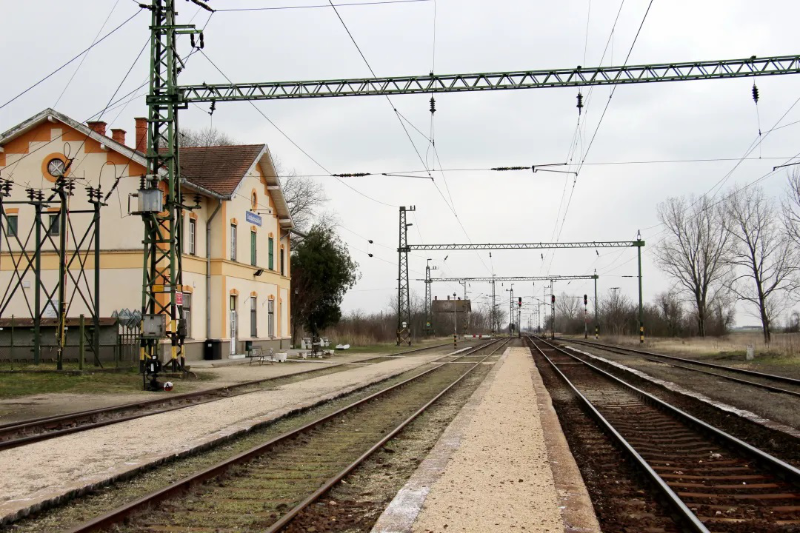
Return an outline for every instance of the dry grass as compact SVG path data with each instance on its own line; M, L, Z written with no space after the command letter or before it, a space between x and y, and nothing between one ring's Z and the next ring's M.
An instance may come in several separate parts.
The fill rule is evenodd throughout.
M701 359L726 359L732 361L745 361L747 346L753 346L755 353L755 364L763 363L796 366L800 366L800 333L781 333L773 334L773 340L769 345L765 345L761 333L746 333L733 333L722 337L662 338L649 338L645 340L644 349L663 353L689 356ZM626 346L635 347L641 346L637 336L601 336L600 341Z

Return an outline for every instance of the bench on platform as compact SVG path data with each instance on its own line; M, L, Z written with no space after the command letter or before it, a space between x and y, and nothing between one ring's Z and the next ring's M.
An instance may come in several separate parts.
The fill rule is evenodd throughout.
M274 363L274 353L272 348L269 348L268 352L265 352L261 347L255 347L248 353L247 357L250 358L250 366L255 359L259 362L259 366L265 362Z

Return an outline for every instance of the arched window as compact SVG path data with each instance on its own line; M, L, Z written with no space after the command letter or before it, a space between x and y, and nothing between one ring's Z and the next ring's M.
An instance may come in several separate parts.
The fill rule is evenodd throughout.
M251 200L251 211L256 212L257 210L258 203L257 194L254 190L252 193Z

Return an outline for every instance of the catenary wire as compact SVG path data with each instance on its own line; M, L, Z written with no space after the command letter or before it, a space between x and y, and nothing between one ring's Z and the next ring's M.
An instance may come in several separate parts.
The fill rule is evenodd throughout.
M82 57L80 62L57 99L53 107L56 108L84 63L89 55L88 50ZM89 50L96 42L108 22L119 4L120 0L116 0L109 13L91 43Z
M290 10L299 9L306 9L327 8L331 6L325 3L320 5L279 6L250 8L235 8L215 9L214 12L237 12L260 11ZM370 6L380 5L399 4L424 3L430 2L435 0L377 0L379 1L357 2L336 3L336 7L347 7Z
M135 13L101 38L97 40L90 46L63 64L47 75L1 105L0 106L1 110L56 74L85 54L90 50L104 41L139 15L143 11L141 10Z
M360 195L376 203L389 207L398 208L398 205L387 203L372 197L362 192L348 184L343 180L335 176L324 166L314 158L290 137L257 106L251 101L247 101L251 106L286 139L302 153L320 168L328 174L326 176L333 177L348 188ZM229 83L233 83L229 77L213 62L203 50L199 51Z

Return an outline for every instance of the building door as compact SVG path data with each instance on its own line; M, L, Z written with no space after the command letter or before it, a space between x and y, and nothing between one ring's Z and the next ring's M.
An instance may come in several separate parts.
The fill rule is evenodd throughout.
M230 298L230 355L236 354L237 346L237 335L238 331L237 324L237 298L235 295L231 295Z

